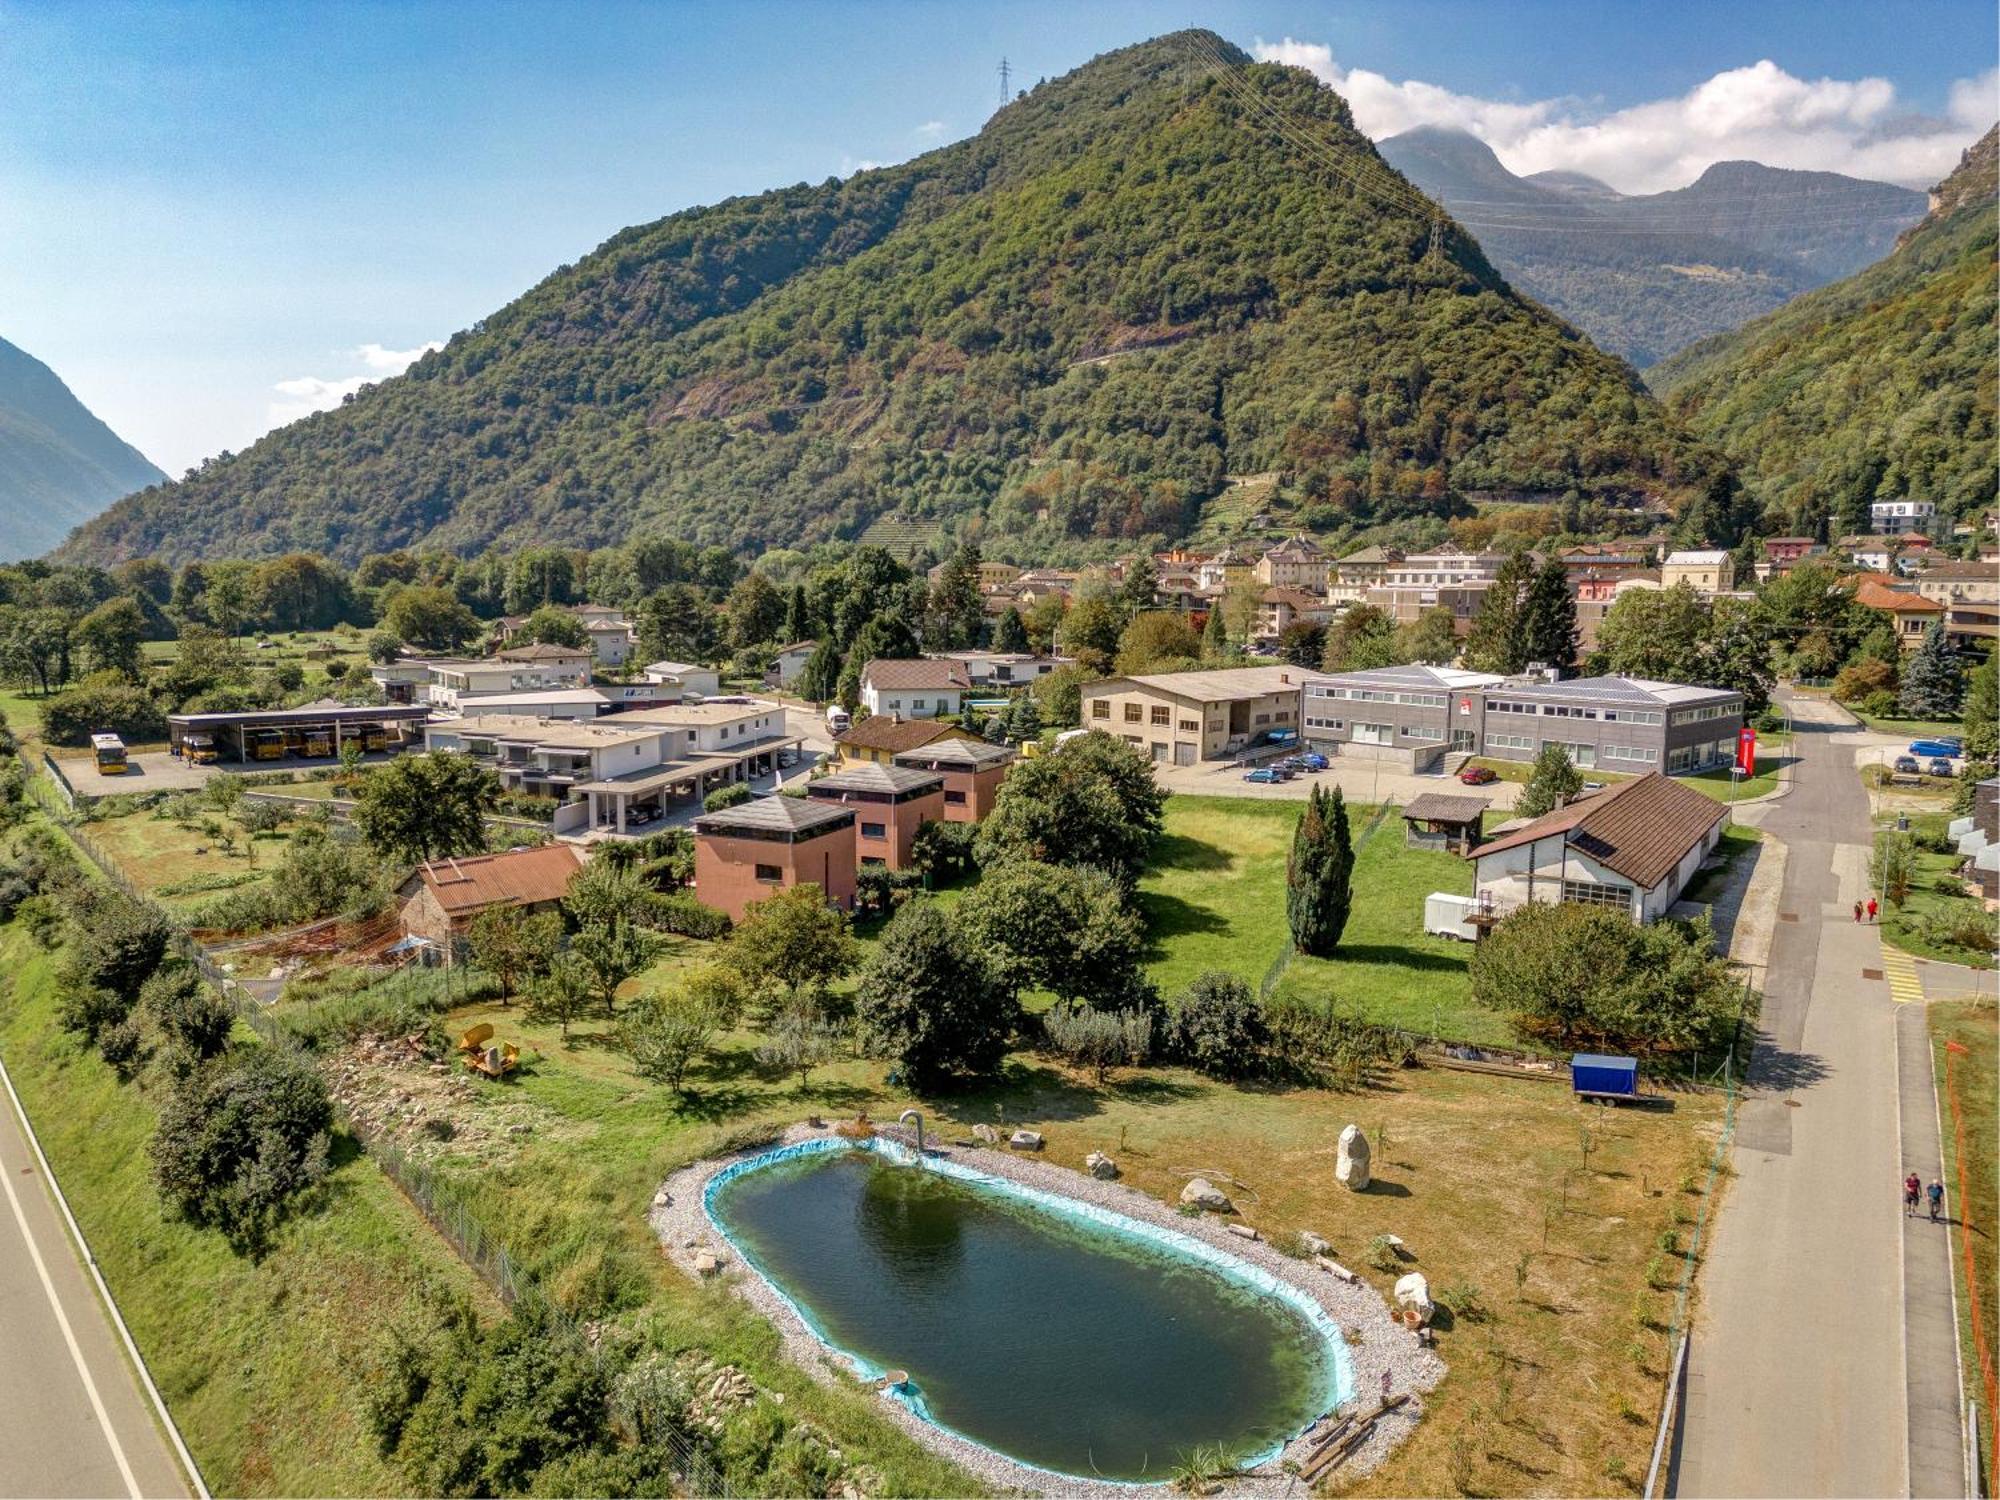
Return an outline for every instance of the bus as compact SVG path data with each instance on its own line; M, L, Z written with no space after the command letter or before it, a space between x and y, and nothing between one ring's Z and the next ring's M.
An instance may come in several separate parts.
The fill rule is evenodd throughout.
M286 736L282 731L273 729L255 731L248 739L251 759L262 761L283 759L287 751Z
M190 734L183 737L182 744L184 757L192 764L208 764L216 762L219 758L217 748L212 737L205 734Z
M126 746L118 734L108 733L92 733L91 742L98 773L109 775L126 773L129 769Z

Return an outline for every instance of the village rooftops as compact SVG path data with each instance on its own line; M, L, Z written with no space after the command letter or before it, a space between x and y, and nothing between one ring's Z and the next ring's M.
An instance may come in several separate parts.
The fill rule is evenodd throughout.
M1856 602L1868 608L1895 613L1941 613L1945 607L1938 602L1909 590L1890 587L1873 576L1863 576L1853 590Z
M2000 581L2000 568L1991 561L1942 560L1930 564L1913 576L1917 582L1944 579L1961 579L1983 581Z
M1296 690L1314 674L1289 666L1231 668L1163 674L1136 675L1088 684L1087 692L1097 696L1113 684L1121 681L1150 691L1163 692L1200 702L1244 701Z
M805 835L831 829L854 819L854 809L831 800L774 795L755 798L732 807L699 815L693 825L696 833L723 836L743 835L753 837L779 835Z
M527 646L507 649L497 653L490 659L495 662L516 663L549 662L586 662L590 659L588 649L562 646L549 643L537 643Z
M557 843L489 855L431 861L418 867L418 876L447 914L454 915L495 906L533 906L560 900L584 864L571 845Z
M985 770L1017 759L1017 752L1009 746L953 737L926 744L916 749L897 753L894 763L900 766L919 762L918 769L931 765L959 770Z
M942 787L942 778L934 773L896 765L862 762L808 782L806 789L809 796L851 794L903 797L925 793Z
M869 662L861 674L864 685L880 690L903 691L913 690L968 691L972 685L963 661L925 658L908 659L876 659Z
M929 746L956 736L960 732L933 719L907 720L895 714L879 714L863 719L835 737L835 743L843 748L883 751L894 754Z
M1302 534L1295 534L1269 549L1265 555L1286 559L1316 560L1324 556L1324 551L1315 540Z
M1659 885L1727 813L1724 806L1700 791L1655 772L1616 785L1502 833L1467 856L1483 859L1516 847L1559 836L1599 864L1648 891Z
M1378 545L1361 549L1337 560L1338 565L1392 564L1404 561L1404 554L1396 549L1382 547Z

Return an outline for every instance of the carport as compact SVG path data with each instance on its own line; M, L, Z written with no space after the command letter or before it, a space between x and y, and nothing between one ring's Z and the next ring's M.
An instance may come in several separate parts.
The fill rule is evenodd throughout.
M250 764L252 743L262 734L272 731L289 737L317 731L331 737L332 756L337 758L346 744L360 740L371 730L382 735L393 752L410 739L409 726L421 725L431 714L428 705L351 706L325 702L291 709L168 715L169 743L178 755L188 735L208 735L226 760L232 754L238 764Z

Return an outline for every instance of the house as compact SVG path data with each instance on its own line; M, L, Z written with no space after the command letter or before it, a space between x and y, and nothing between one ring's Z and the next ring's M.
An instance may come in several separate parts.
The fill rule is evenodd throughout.
M1200 562L1196 568L1197 587L1200 592L1210 595L1218 595L1251 582L1253 575L1253 562L1234 548L1226 546L1222 551Z
M1948 831L1957 851L1967 859L1961 870L1964 878L1977 886L1982 896L1989 902L2000 896L2000 778L1988 778L1975 785L1972 815L1951 821Z
M1384 587L1403 589L1419 589L1489 582L1495 578L1506 557L1498 552L1471 552L1461 548L1448 546L1428 553L1411 554L1388 566L1382 581Z
M1762 554L1754 565L1755 580L1762 583L1775 576L1781 576L1804 564L1826 558L1827 549L1808 537L1777 537L1765 539L1762 545Z
M1370 546L1340 559L1330 567L1327 594L1330 603L1341 605L1363 602L1368 590L1386 583L1389 568L1403 560L1403 555L1399 550Z
M819 644L811 639L782 646L774 653L771 664L764 673L764 683L766 687L788 688L795 681Z
M481 660L438 659L428 662L428 681L423 700L444 713L467 712L472 701L514 694L590 688L590 658L581 651L557 646L537 645L511 649Z
M1875 575L1863 575L1854 582L1854 597L1857 602L1888 617L1902 650L1914 650L1919 646L1932 623L1943 618L1946 612L1944 605L1913 590L1892 584Z
M1675 551L1668 554L1661 565L1662 586L1669 589L1685 582L1695 593L1709 596L1732 591L1735 583L1734 561L1727 551L1716 549Z
M964 696L972 688L971 678L964 665L956 660L916 659L874 659L861 670L860 703L871 714L896 713L913 719L959 714Z
M1073 660L1064 656L977 650L930 653L928 660L956 663L964 668L971 688L1008 690L1028 685Z
M463 941L474 920L491 910L505 909L525 916L554 908L566 894L570 883L584 867L583 857L569 844L555 843L501 853L424 862L399 888L402 927L406 935L423 938L443 949Z
M905 720L896 714L867 716L833 738L836 762L843 766L859 763L889 764L898 755L950 740L961 739L983 743L977 734L958 725L941 723L935 720Z
M662 660L647 664L642 669L642 674L648 681L656 684L677 686L683 696L709 697L719 692L719 674L714 670L697 664Z
M1475 892L1481 908L1500 916L1529 902L1571 902L1612 907L1626 913L1634 922L1649 923L1666 914L1717 844L1729 817L1725 807L1699 790L1654 772L1585 797L1519 827L1501 831L1467 857L1475 863Z
M1273 640L1294 623L1301 621L1324 621L1331 618L1333 611L1321 594L1290 586L1273 586L1262 589L1258 597L1257 616L1253 629L1255 639Z
M1892 500L1877 500L1870 505L1870 530L1877 534L1898 534L1925 529L1935 517L1936 507L1933 501L1904 498Z
M893 766L939 774L943 779L943 820L951 822L980 822L991 812L999 790L1018 754L1012 747L952 736L892 757Z
M592 655L597 663L608 668L622 667L630 658L636 644L635 635L629 623L621 617L612 619L598 619L586 621L584 627L591 643Z
M1568 548L1559 554L1566 572L1573 583L1582 575L1617 577L1647 569L1650 565L1650 549L1635 543L1591 543Z
M1960 602L2000 604L2000 567L1990 562L1946 560L1932 563L1914 575L1912 582L1917 594L1948 606Z
M807 782L807 799L851 807L857 819L855 846L857 861L863 865L883 865L892 870L913 869L915 835L923 822L945 820L945 781L941 774L896 765L859 764Z
M1256 581L1267 586L1302 590L1317 596L1325 595L1329 573L1329 560L1323 548L1310 537L1298 533L1265 552L1259 559L1253 570Z
M854 904L857 862L854 809L837 802L772 794L698 817L693 822L695 853L695 894L701 902L741 922L751 904L801 884L817 884L834 907L851 912Z
M1120 735L1128 744L1145 747L1155 762L1186 766L1208 759L1225 758L1257 744L1297 741L1300 686L1309 674L1290 666L1268 666L1115 677L1084 685L1082 692L1082 727Z

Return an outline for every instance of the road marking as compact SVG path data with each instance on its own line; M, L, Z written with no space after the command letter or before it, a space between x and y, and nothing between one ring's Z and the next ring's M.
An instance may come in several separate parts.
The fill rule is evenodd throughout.
M1901 950L1884 944L1882 948L1882 965L1889 987L1892 1000L1900 1004L1923 1004L1924 996L1921 981L1910 956Z
M12 1181L5 1173L0 1173L0 1187L4 1187L10 1206L43 1288L47 1300L57 1319L73 1363L84 1386L97 1421L111 1450L131 1500L142 1500L142 1492L115 1433L95 1382L87 1368L76 1337L58 1296L48 1269L34 1238Z

